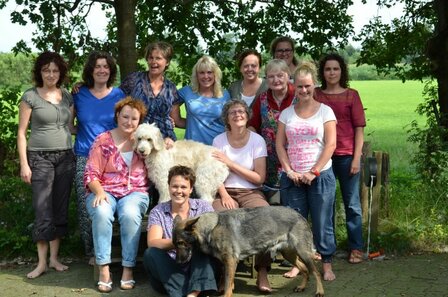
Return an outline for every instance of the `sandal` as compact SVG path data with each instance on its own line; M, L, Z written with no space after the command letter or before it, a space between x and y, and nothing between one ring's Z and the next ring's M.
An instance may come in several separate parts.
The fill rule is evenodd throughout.
M106 282L98 281L97 286L99 292L104 293L108 293L112 291L112 281L108 282Z
M359 250L353 249L355 250L352 250L349 256L348 262L352 264L357 264L363 262L363 252Z
M134 289L135 285L135 281L132 279L130 280L125 280L127 281L121 280L120 283L120 288L123 290L129 290Z

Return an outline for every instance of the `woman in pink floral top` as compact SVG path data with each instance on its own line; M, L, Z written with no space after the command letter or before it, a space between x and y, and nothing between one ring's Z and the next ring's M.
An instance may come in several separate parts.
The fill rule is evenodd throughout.
M149 201L147 172L143 161L133 150L134 133L146 114L146 108L143 103L130 97L126 97L115 105L115 119L118 127L98 135L90 151L84 176L84 182L89 193L86 202L89 215L92 222L92 229L96 264L99 265L99 274L98 291L103 292L110 292L113 288L109 268L111 257L112 225L116 215L120 224L120 232L122 248L122 263L123 269L120 288L125 290L134 288L135 283L132 269L135 265L140 235L141 220L148 207Z

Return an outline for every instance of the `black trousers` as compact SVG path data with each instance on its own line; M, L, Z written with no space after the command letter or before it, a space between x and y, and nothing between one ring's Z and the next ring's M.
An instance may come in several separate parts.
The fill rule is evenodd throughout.
M216 280L219 280L219 276L221 272L221 266L218 260L195 249L192 258L188 265L179 265L170 257L166 251L156 248L147 248L144 254L144 266L149 276L149 280L153 288L160 293L167 294L171 297L182 297L187 295L193 291L217 291L217 284Z
M68 207L74 174L75 162L75 158L72 150L63 150L59 151L27 151L28 160L32 173L31 183L33 207L35 214L35 219L32 234L33 241L50 241L62 237L68 233Z

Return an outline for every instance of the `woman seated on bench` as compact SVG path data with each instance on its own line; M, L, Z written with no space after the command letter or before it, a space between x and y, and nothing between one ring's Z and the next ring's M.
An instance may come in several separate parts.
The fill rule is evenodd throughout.
M99 265L99 274L98 291L106 293L112 291L112 277L109 270L111 259L112 226L116 213L120 226L120 232L122 251L122 263L123 269L120 288L124 290L133 289L135 284L132 267L135 267L140 235L142 217L147 210L149 204L147 171L143 160L133 150L133 135L138 126L145 117L146 109L142 101L127 97L117 103L115 107L115 119L117 127L98 135L94 142L90 151L84 176L84 182L89 192L86 202L89 215L92 222L92 230L96 265Z
M261 191L261 186L265 180L266 174L266 160L267 152L265 140L258 134L249 130L247 124L250 117L250 111L245 101L238 99L233 99L224 105L221 117L226 127L227 131L215 137L212 145L220 150L214 153L214 157L228 166L231 172L219 190L219 196L213 201L213 208L217 211L222 211L228 209L261 207L269 205ZM268 280L267 275L271 262L271 258L269 254L256 256L255 264L258 274L257 285L259 290L263 293L268 293L272 291Z

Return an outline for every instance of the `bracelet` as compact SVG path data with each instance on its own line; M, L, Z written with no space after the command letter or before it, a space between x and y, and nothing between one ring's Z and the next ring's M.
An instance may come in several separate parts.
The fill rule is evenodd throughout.
M316 176L317 177L321 176L320 175L320 172L314 167L313 166L310 170L310 172Z
M294 173L294 170L291 169L287 171L286 172L287 175L289 178L290 174Z

